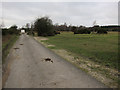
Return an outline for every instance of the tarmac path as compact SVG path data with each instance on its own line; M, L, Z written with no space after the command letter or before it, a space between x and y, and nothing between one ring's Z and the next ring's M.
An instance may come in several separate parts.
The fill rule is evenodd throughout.
M101 83L81 70L77 68L73 65L51 51L35 40L31 37L25 34L24 34L20 36L20 37L13 47L9 56L8 57L13 60L12 64L10 68L10 73L8 78L5 84L4 88L103 88L107 87L105 86ZM44 60L47 59L48 61ZM50 60L52 61L49 61Z

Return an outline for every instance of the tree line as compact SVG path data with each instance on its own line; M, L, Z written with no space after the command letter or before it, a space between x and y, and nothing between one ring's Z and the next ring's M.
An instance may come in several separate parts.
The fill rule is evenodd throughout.
M70 25L68 26L65 22L63 25L59 25L57 24L53 25L53 23L51 19L48 18L50 17L40 17L42 18L37 18L34 23L30 25L28 22L26 25L27 26L20 28L18 30L16 25L14 25L7 29L8 28L4 28L2 29L2 33L3 35L10 34L19 34L21 29L23 29L29 34L35 35L34 34L34 32L37 32L37 35L40 36L53 36L57 34L60 34L60 31L65 31L69 32L70 31L74 32L74 34L89 34L93 32L97 34L107 34L108 31L119 31L120 27L120 26L99 26L97 25L92 27L78 26L74 26Z
M2 28L2 35L4 35L4 36L9 34L13 35L14 34L19 34L20 31L16 28L18 28L17 25L13 25L9 28Z

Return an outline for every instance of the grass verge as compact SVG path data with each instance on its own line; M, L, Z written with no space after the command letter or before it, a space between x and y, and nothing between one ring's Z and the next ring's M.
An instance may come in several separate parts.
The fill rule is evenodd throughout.
M2 36L2 63L4 64L5 63L5 59L9 53L10 49L14 44L17 40L19 36L17 35L4 35L6 36Z

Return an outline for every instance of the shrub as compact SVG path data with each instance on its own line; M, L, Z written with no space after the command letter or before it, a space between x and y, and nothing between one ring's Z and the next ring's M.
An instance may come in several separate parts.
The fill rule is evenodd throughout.
M3 28L2 31L2 35L13 34L19 34L19 30L17 30L17 26L15 25L13 26L11 26L11 27L7 29L8 28Z
M8 29L8 33L11 34L19 34L19 30L18 32L17 27L18 26L14 25L12 26Z
M72 26L71 29L72 32L77 33L77 27L76 26Z
M7 35L8 34L8 30L9 29L5 28L3 29L2 30L2 35Z
M85 28L79 28L79 29L74 31L74 34L90 34L91 32L89 29Z
M53 27L52 20L47 17L41 17L43 18L39 18L35 21L34 25L34 29L37 31L39 37L40 36L54 36L55 35Z
M35 33L33 31L29 31L28 30L27 35L33 35L34 37Z
M60 32L58 31L54 31L55 34L60 34Z
M107 30L106 30L102 28L101 28L97 30L97 34L107 34Z

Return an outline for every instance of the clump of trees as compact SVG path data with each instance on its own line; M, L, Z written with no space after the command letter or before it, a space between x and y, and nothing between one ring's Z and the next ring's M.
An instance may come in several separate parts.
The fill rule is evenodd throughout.
M100 28L97 24L97 26L95 26L91 28L92 32L96 32L96 34L107 34L108 32L107 33L108 29L101 27Z
M107 34L108 33L106 29L102 28L100 28L97 30L97 34Z
M31 23L26 23L25 28L24 26L25 33L26 31L28 35L33 35L33 37L35 33L34 32L34 24L33 23L29 24Z
M107 34L109 30L110 31L118 31L120 28L120 26L102 26L96 25L92 27L78 26L67 25L66 23L65 23L61 25L57 24L53 25L52 22L52 20L47 17L43 17L41 18L37 18L32 26L33 26L32 28L28 28L29 26L28 24L26 25L27 29L26 31L30 34L30 33L34 34L34 32L37 32L38 36L53 36L57 34L60 34L61 31L65 31L69 32L70 31L74 32L74 34L92 34L90 33L99 34Z
M102 26L96 25L92 27L79 26L75 26L69 25L69 26L65 23L62 25L57 25L59 24L55 25L54 24L55 30L60 31L68 31L66 32L71 31L75 33L73 34L88 34L92 33L97 34L107 34L109 30L110 31L119 31L120 30L120 26L116 25L114 25Z
M57 25L59 24L55 25L54 26L55 30L58 31L68 31L66 32L71 31L75 33L73 34L89 34L95 32L93 33L100 34L107 34L107 30L108 31L111 29L109 28L108 30L108 26L106 29L106 27L102 27L101 25L101 27L98 25L92 27L78 26L70 26L72 25L68 26L67 25L65 22L63 25Z
M59 25L57 24L53 25L52 20L47 17L40 17L42 18L37 18L34 23L30 24L31 23L27 23L25 27L20 29L18 30L16 25L14 25L9 28L4 28L2 29L2 33L3 35L10 34L19 34L19 31L22 29L23 29L28 33L26 34L32 35L36 34L37 31L37 35L40 36L53 36L57 34L60 34L60 31L65 31L69 32L70 31L74 32L74 34L88 34L92 33L101 34L107 34L109 30L110 31L119 31L120 27L120 26L116 25L117 26L102 26L96 25L92 27L78 26L67 25L65 22L63 25Z
M36 32L37 31L38 36L54 36L55 34L54 28L53 27L52 20L47 17L43 17L41 18L37 18L34 24L34 28Z
M75 33L73 34L91 34L89 33L93 32L97 34L107 34L108 32L106 31L109 31L105 28L97 26L89 27L80 26L80 27L73 26L71 31Z
M75 33L77 31L77 27L76 26L72 26L71 29L71 31Z
M72 29L72 30L74 33L75 34L90 34L91 32L88 28L81 26L77 28L77 26L75 29L75 25Z
M55 30L54 33L56 34L60 34L60 31Z
M3 28L2 31L2 35L7 35L8 33L8 29L7 28Z
M119 31L120 30L120 26L118 25L111 25L107 26L101 26L101 28L103 28L107 30L108 31Z
M2 28L2 35L3 35L12 34L10 35L15 34L19 34L19 30L18 30L16 25L14 25L9 28Z

